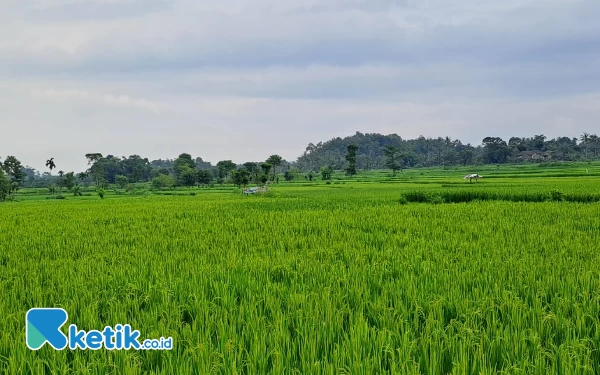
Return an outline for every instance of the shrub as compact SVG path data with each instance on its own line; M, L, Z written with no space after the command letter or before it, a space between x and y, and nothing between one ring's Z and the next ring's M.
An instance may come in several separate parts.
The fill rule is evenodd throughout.
M550 193L550 199L554 201L564 201L565 199L564 193L561 192L557 190L552 190Z
M153 179L152 182L152 187L155 189L171 188L175 185L175 181L173 177L169 175L160 174L160 175Z
M435 194L436 195L431 195L429 198L429 203L436 204L440 204L444 203L444 199L439 195Z
M499 201L522 202L566 201L570 202L591 203L600 202L600 195L594 194L572 194L568 195L556 190L549 192L526 192L522 193L506 192L479 191L467 190L453 190L451 191L443 191L439 193L433 193L421 191L417 191L405 193L404 197L408 202L425 203L466 203L476 201Z
M0 171L0 202L6 200L9 195L10 191L10 182L9 180L5 175L1 168Z
M72 190L73 195L76 196L82 196L81 187L79 186L74 186Z

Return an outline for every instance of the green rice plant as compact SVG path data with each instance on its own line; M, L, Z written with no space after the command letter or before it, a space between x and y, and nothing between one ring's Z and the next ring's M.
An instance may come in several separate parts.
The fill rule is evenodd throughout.
M600 195L591 193L585 194L565 194L557 190L546 192L541 191L529 192L493 191L487 190L443 190L441 191L413 191L402 194L402 198L408 202L427 203L463 203L477 201L495 201L528 202L563 201L586 203L591 203L600 202Z
M26 200L0 205L0 288L3 292L0 308L0 373L17 374L342 374L597 374L600 356L600 254L597 250L600 236L596 180L580 178L546 180L502 180L442 189L441 184L352 182L333 189L333 185L278 185L266 195L244 197L237 189L197 189L194 197L186 190L175 190L179 195L73 197L66 200ZM46 346L34 352L24 346L25 312L32 307L64 307L69 313L69 322L88 330L128 322L146 337L173 336L175 346L172 351L56 351ZM441 199L445 202L470 204L398 204L399 195L409 202ZM564 201L551 201L551 190L564 192Z

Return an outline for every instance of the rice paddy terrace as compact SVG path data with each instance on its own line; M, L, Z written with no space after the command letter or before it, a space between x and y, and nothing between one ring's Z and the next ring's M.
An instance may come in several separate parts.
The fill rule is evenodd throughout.
M371 172L355 178L273 185L266 194L245 197L236 188L176 190L169 195L145 194L137 196L110 194L102 200L95 196L49 200L38 191L22 191L20 201L0 204L0 314L0 372L12 374L519 374L598 374L600 366L600 165L491 167L475 170L407 170L391 178L389 172ZM25 313L32 307L63 307L79 328L90 330L127 322L145 337L174 337L172 351L55 350L47 346L33 352L25 346ZM460 177L478 171L485 178L471 184Z

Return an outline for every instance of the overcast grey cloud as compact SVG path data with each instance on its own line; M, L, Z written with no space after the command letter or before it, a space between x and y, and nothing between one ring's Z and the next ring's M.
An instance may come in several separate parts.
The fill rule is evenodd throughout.
M397 133L406 138L420 136L448 136L478 145L484 136L577 135L584 131L597 131L600 112L600 2L593 0L508 0L500 2L473 0L294 0L228 0L216 2L189 0L8 0L0 1L0 156L15 154L25 163L41 169L46 158L54 157L62 170L85 169L85 152L124 155L138 154L151 158L172 158L184 151L214 162L226 158L239 162L264 159L273 152L293 161L309 143L361 132Z

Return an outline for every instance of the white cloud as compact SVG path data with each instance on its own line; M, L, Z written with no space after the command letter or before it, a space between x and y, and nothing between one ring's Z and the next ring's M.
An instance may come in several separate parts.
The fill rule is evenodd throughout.
M91 105L98 106L112 106L125 107L146 110L156 113L170 109L165 104L160 102L138 97L134 97L127 95L117 95L109 93L104 94L81 90L73 89L64 89L32 88L28 90L33 97L49 99L76 104L75 101L88 101ZM23 85L12 85L13 89L17 92L22 91ZM0 89L5 88L11 88L7 85L5 86L0 86Z
M118 95L106 94L103 98L104 102L110 105L116 105L136 108L148 110L155 112L159 112L160 108L160 104L144 99L139 99L133 98L127 95Z
M214 161L225 158L260 159L275 151L292 160L302 152L307 143L361 132L396 132L404 137L445 135L476 143L491 132L502 136L539 134L576 136L581 130L593 131L598 114L600 52L596 46L600 33L600 3L594 0L508 0L500 2L473 0L318 0L277 1L273 0L202 2L194 0L6 0L0 18L0 100L2 134L10 133L11 144L0 141L0 156L8 150L35 166L48 154L58 155L67 169L84 168L82 155L90 150L118 154L138 153L150 157L173 157L184 150Z
M600 35L600 26L591 15L600 13L600 6L594 1L568 1L541 2L513 0L502 5L464 0L450 6L443 1L397 2L384 1L377 12L364 11L361 5L378 3L337 1L330 3L327 11L299 12L293 2L262 1L230 13L194 6L189 2L175 2L155 12L141 12L129 18L88 19L75 18L35 22L19 19L5 26L13 35L1 56L16 69L50 69L64 72L81 71L110 71L152 69L178 70L182 68L216 66L258 66L328 64L335 65L362 64L376 62L399 63L459 59L478 60L497 57L520 59L512 53L518 52L524 55L521 59L531 58L526 53L529 48L562 40L573 41L581 37L592 38ZM316 8L317 2L304 2L303 9ZM116 8L112 12L116 17L120 14ZM400 3L393 8L387 3Z
M63 90L45 89L35 88L31 90L31 94L35 96L42 97L46 97L56 99L89 99L90 95L84 91L72 90Z

